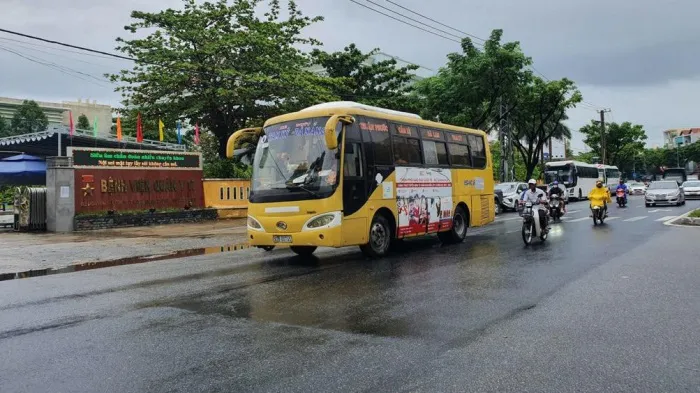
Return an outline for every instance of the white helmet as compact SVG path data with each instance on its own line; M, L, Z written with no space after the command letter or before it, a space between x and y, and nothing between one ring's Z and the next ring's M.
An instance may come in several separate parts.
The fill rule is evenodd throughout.
M536 180L534 179L530 179L528 182L528 184L535 184L536 186Z

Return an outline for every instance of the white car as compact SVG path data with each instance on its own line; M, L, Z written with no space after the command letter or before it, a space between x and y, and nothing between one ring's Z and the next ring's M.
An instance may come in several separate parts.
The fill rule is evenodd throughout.
M645 203L646 207L663 204L670 205L685 205L685 199L683 189L679 187L678 183L674 180L665 180L663 181L655 181L650 184L645 194Z
M646 190L646 186L642 183L638 182L632 182L632 183L628 185L629 194L632 195L642 195L644 194Z
M681 186L684 192L686 198L689 199L700 198L700 180L689 180L684 182Z
M517 202L520 196L528 187L526 183L514 182L506 182L495 185L495 188L499 190L503 193L503 197L502 204L504 209L512 210L516 210L517 206Z

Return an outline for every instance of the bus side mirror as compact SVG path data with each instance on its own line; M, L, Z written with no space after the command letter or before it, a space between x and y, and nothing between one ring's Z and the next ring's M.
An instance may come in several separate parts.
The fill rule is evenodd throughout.
M262 133L262 127L257 127L255 128L247 128L239 130L233 133L229 138L227 142L226 150L226 154L227 158L234 158L234 150L236 150L238 142L240 141L243 136L248 135L252 133L256 135Z
M335 132L337 125L339 121L345 124L352 124L355 120L351 116L339 115L333 115L327 122L325 126L324 132L325 140L326 145L329 150L334 150L338 148L338 142L336 138Z

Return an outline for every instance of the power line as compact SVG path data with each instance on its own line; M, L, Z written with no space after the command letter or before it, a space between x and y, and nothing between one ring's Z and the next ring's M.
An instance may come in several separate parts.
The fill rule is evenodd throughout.
M395 2L390 0L384 0L389 3L439 25L453 30L470 37L486 42L487 40L445 24L418 12L410 9ZM349 0L352 2L395 20L410 25L414 27L445 39L453 40L436 33L424 29L377 10L360 3L355 0ZM427 24L408 17L398 12L382 6L375 3L371 0L364 0L370 3L374 4L395 14L419 23L427 27L443 32L445 32ZM540 76L547 81L551 81L548 77L534 67L534 65L530 65L529 67ZM598 111L601 107L586 101L581 102L590 106L593 110ZM456 36L454 34L448 33L453 36ZM476 43L478 44L484 46L480 43Z
M425 19L433 22L439 25L453 30L470 37L481 41L486 42L487 40L474 35L455 28L438 21L406 7L396 3L390 0L385 0L387 2L421 17Z
M10 40L13 42L7 42L7 44L12 45L23 48L29 50L47 54L49 55L61 57L73 61L77 61L83 63L97 66L101 67L105 67L105 65L92 62L68 56L64 54L49 51L35 48L36 47L28 46L32 44L30 43L18 40ZM0 40L4 40L4 38L0 36ZM108 58L103 56L97 56L103 58ZM39 45L41 47L45 47L47 46ZM78 53L73 51L69 52ZM21 45L26 44L28 45Z
M26 34L0 28L0 32L4 32L5 33L23 37L45 42L57 45L94 53L100 54L112 57L126 60L137 61L137 59L129 57L116 54L93 49L70 44L65 43L31 35Z
M383 9L391 12L411 21L416 22L435 30L461 40L463 37L450 32L433 27L428 25L423 22L400 13L387 7L381 5L371 0L364 0L367 2Z
M110 59L114 59L114 56L109 56L91 53L80 50L76 50L66 49L61 47L57 47L34 42L27 41L14 39L6 37L0 37L0 40L29 45L58 51L77 54L85 56L89 56L99 58Z
M397 21L406 24L415 28L434 35L447 40L461 44L461 41L444 36L440 34L410 23L397 18L383 12L370 7L355 0L349 0L352 2L363 7Z
M27 60L38 64L43 65L56 70L67 75L95 84L100 86L109 88L109 86L99 83L93 81L89 79L81 77L74 74L78 74L86 76L100 82L104 82L105 80L86 73L53 63L41 58L34 56L26 55L9 48L4 47L0 45L0 49L10 53L14 54Z

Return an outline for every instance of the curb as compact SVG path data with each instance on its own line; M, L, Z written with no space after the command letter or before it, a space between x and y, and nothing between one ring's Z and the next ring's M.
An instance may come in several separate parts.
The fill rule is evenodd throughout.
M664 222L664 225L677 227L690 228L700 228L700 226L696 225L691 225L675 224L675 222L684 218L685 218L691 214L694 211L698 209L692 209L682 215Z

